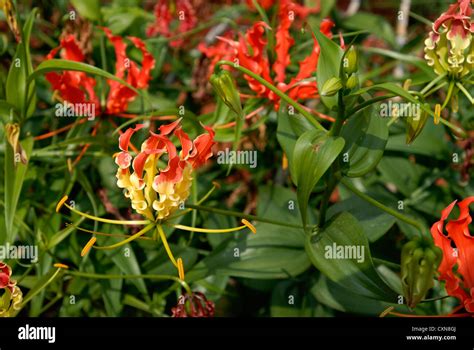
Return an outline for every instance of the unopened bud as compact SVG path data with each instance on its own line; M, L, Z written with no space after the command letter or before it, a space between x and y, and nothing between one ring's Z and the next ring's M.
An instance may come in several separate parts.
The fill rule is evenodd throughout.
M239 93L235 85L235 81L227 70L223 70L217 74L213 74L210 79L210 82L214 89L214 90L221 100L233 111L239 116L242 116L243 114Z
M339 78L333 77L328 80L324 83L321 92L320 90L320 95L323 96L333 96L343 87L342 84L341 80Z

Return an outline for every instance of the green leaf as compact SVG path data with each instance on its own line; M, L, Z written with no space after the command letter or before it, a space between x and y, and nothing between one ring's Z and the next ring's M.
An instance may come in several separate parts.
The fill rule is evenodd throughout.
M354 293L369 298L387 301L393 303L397 301L398 294L392 290L386 282L379 275L372 260L367 239L359 222L349 213L343 212L333 218L326 227L316 234L307 236L305 246L307 253L315 267L317 267L323 274L334 282L350 290Z
M50 250L56 246L69 236L72 232L74 232L76 228L75 227L79 226L85 219L84 217L80 217L79 219L74 222L74 223L67 226L63 229L53 235L48 241L46 250Z
M323 317L332 316L315 298L311 293L307 293L307 290L304 285L301 286L297 284L292 280L286 280L278 283L273 289L271 297L271 304L270 309L271 317Z
M317 73L317 85L321 87L324 86L325 82L334 77L338 78L339 76L340 63L344 54L344 52L337 44L317 30L313 31L320 46L321 50L318 62ZM337 105L337 96L321 96L321 100L330 110Z
M322 274L316 284L311 288L311 292L316 299L321 303L331 308L343 312L364 315L376 316L391 306L395 307L395 310L402 313L408 313L409 311L406 306L395 303L388 303L365 297L355 293L351 290L333 282L323 275Z
M370 107L359 112L350 118L348 122L343 126L341 135L345 140L345 147L343 151L344 156L342 164L343 174L349 177L361 177L374 169L382 157L388 138L388 128L385 120L375 113L374 107ZM347 153L347 162L344 161Z
M298 275L308 269L311 264L304 250L304 234L302 229L283 227L271 224L256 222L257 233L242 232L235 237L227 240L213 250L211 254L194 266L186 275L186 282L190 282L202 279L210 275L222 275L258 279L283 279ZM286 222L295 224L299 223L299 212L295 205L297 196L291 191L277 185L259 190L260 199L257 210L257 214L262 217L277 218Z
M5 177L5 221L7 242L12 242L14 238L13 235L13 223L18 204L19 198L26 172L29 164L23 164L20 162L16 162L14 151L5 137L5 157L4 161ZM21 142L20 142L26 154L28 160L33 148L33 138L30 137Z
M20 306L22 308L29 302L38 294L42 291L59 276L63 274L63 270L59 268L52 268L43 276L36 281L36 282L23 299L23 300Z
M31 81L35 79L39 76L53 71L61 71L65 70L74 71L80 71L86 73L103 77L107 79L114 80L122 84L132 90L138 94L141 94L141 92L129 84L125 81L110 73L104 70L88 64L84 63L61 59L50 59L42 62L36 69L28 78L28 81Z
M100 5L98 0L71 0L71 4L76 8L81 16L89 20L93 21L97 21L101 18Z
M344 200L336 203L329 208L327 215L329 219L339 213L346 211L353 215L359 222L370 242L374 242L387 233L396 221L394 217L388 214L376 207L370 204L356 196L352 196Z
M104 250L104 252L107 256L111 258L113 262L117 265L121 272L127 275L138 275L142 274L135 254L130 244L126 244L119 248L121 249L111 250ZM144 279L140 278L141 279L131 279L130 281L139 291L142 294L146 297L148 297L148 293ZM107 244L112 244L121 240L119 239L113 238L109 240L108 239Z
M11 104L4 100L0 100L0 117L4 124L5 123L18 122L19 120L18 115L16 111L15 106Z
M122 297L122 293L123 279L110 279L108 280L100 280L99 283L101 287L102 291L102 297L107 315L114 317L119 316L123 308ZM120 272L120 269L116 266L115 266L107 272L111 274L116 274Z
M296 142L293 153L293 163L290 169L293 180L297 186L298 202L304 227L307 221L307 208L310 195L314 187L336 159L341 152L344 146L344 139L341 137L332 137L321 131L317 130L311 130L304 133Z
M30 14L23 28L23 34L22 42L17 45L16 52L11 63L6 83L6 101L10 104L14 106L17 111L21 113L22 118L26 118L32 115L36 107L35 98L35 88L34 84L29 84L28 77L33 70L29 48L29 43L30 37L37 11L35 8Z
M314 126L305 118L299 114L295 114L291 115L287 112L287 105L282 102L280 109L278 113L277 139L279 143L286 155L288 159L290 167L293 163L293 152L296 142L301 135L305 132L309 130L313 130Z
M351 30L366 30L372 34L380 38L385 40L392 46L396 45L395 35L391 25L386 21L384 17L372 14L373 13L358 12L351 16L344 19L343 26Z

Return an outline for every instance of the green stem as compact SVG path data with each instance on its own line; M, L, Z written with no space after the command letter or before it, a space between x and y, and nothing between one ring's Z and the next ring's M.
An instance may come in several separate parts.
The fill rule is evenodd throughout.
M422 233L424 228L419 222L414 219L408 217L391 208L384 205L368 195L360 191L356 188L348 181L342 178L340 181L343 185L360 198L364 200L383 211L393 216L402 221L415 227Z
M444 73L433 80L420 91L421 94L423 95L428 91L440 81L446 77L447 73Z
M193 209L205 211L213 213L218 214L229 216L250 220L282 226L294 228L303 229L303 226L299 225L291 224L286 222L282 222L270 219L258 217L258 216L251 215L238 212L215 208L205 206L190 204L186 204L186 207Z
M167 280L173 281L179 284L190 294L193 294L188 284L184 281L183 281L176 277L169 275L152 275L154 274L147 275L132 275L110 274L100 274L81 272L79 271L65 270L65 274L72 275L72 276L89 278L94 279L150 279L166 281Z
M337 159L331 164L331 168L328 177L327 185L320 205L320 208L318 224L321 228L325 224L326 218L326 214L329 203L330 197L334 189L338 183L338 179L335 175L339 170L339 163ZM338 91L338 109L337 118L329 132L329 136L338 136L344 123L346 119L345 112L345 106L342 91ZM340 69L342 70L342 66Z
M393 94L387 94L389 95L378 96L374 98L367 100L366 100L347 112L347 116L351 116L364 109L373 104L393 97L397 95Z
M248 69L229 61L222 60L217 62L215 66L216 68L224 65L232 67L256 80L267 88L273 92L283 100L294 107L294 108L311 122L316 128L326 132L326 130L314 117L311 113L310 113L298 103L272 84L258 75Z

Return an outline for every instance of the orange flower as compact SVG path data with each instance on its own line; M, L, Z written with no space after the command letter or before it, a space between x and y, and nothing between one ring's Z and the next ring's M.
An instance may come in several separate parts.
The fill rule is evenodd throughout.
M460 214L456 220L450 220L446 225L447 234L444 234L444 222L448 217L456 203L455 201L442 211L441 220L437 222L432 226L431 231L435 244L443 250L443 258L438 270L440 274L439 279L446 282L446 290L449 295L457 298L468 312L474 313L474 238L469 231L469 224L473 221L469 211L469 205L474 202L474 196L471 196L458 203Z

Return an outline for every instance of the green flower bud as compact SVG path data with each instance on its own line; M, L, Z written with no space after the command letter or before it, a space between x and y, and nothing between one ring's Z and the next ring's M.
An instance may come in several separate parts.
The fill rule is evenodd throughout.
M344 72L348 75L350 75L358 71L358 56L356 50L354 46L351 46L347 51L343 59L343 66Z
M442 257L442 253L440 249L418 239L415 239L405 244L402 249L401 260L401 280L404 294L408 307L413 308L422 300L424 299L427 293L434 285L434 276Z
M336 94L343 86L341 80L341 79L334 77L328 80L324 83L320 93L321 96L332 96Z
M224 70L217 74L213 74L210 78L210 82L215 92L220 99L233 111L240 117L244 114L243 113L239 93L236 87L234 79L228 71Z
M428 114L420 108L419 113L415 115L407 117L406 122L406 143L409 144L413 142L416 139L423 129L428 119Z
M352 89L356 88L359 84L359 80L357 75L355 74L353 74L347 79L346 84L346 88L348 89Z

